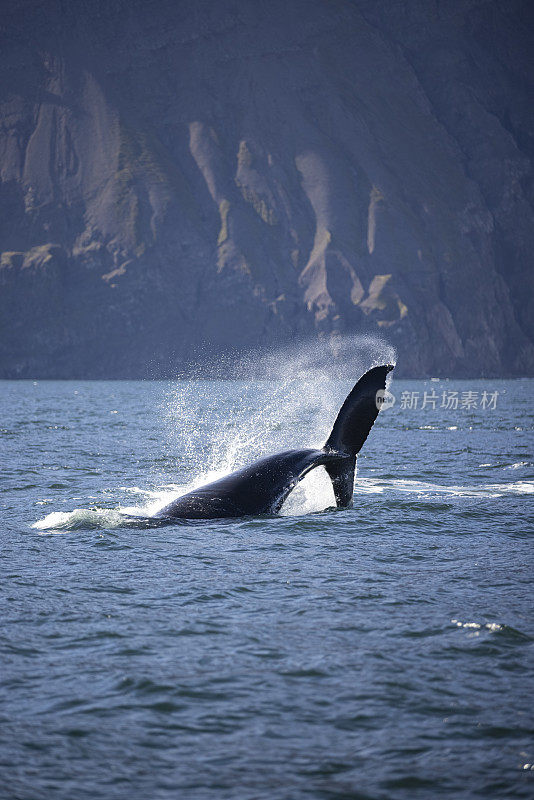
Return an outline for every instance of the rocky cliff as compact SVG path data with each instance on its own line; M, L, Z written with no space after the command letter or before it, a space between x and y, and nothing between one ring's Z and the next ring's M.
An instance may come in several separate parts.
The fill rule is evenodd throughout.
M295 338L370 330L396 344L402 375L534 375L534 179L534 14L530 0L44 0L13 0L3 3L0 32L2 58L0 66L0 377L125 377L174 375L191 360Z

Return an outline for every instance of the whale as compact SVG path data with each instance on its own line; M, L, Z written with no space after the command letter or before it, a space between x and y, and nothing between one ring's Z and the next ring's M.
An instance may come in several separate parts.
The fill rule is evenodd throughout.
M321 449L299 449L283 451L263 458L218 480L195 489L177 498L155 514L157 519L216 519L266 515L278 513L289 494L303 477L316 467L323 466L331 480L337 508L349 508L352 504L356 463L357 457L379 413L383 400L387 375L395 366L387 364L373 367L360 378L346 398L336 418L327 441Z

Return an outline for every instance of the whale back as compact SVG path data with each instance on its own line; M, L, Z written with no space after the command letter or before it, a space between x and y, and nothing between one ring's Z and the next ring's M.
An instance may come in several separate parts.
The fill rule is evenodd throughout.
M306 449L287 451L263 458L246 467L207 485L194 490L178 498L159 512L157 517L209 518L255 515L275 513L280 509L288 494L305 474L315 467L335 457L329 456L322 450Z

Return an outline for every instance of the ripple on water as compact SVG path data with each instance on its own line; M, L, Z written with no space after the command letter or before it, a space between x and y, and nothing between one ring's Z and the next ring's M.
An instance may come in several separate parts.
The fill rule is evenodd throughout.
M333 502L328 482L307 483L281 517L151 525L150 516L164 503L206 478L224 473L244 457L322 437L348 388L315 377L305 388L249 382L30 384L8 384L15 400L4 405L3 428L14 433L18 422L41 419L43 424L23 425L18 438L2 437L2 550L4 560L0 692L0 768L5 796L141 800L145 798L296 800L360 797L403 799L439 797L527 798L534 772L527 690L532 674L531 582L528 567L529 510L533 486L530 420L531 384L510 381L499 421L481 416L476 425L456 414L428 416L432 431L418 412L410 422L399 408L381 416L360 457L353 510L325 511ZM46 430L45 424L64 425L72 431Z

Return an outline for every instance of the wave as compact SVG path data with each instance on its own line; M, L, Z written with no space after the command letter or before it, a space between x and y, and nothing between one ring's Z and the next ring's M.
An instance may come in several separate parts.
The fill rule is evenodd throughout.
M75 509L69 512L53 511L30 526L42 532L62 532L80 530L114 529L129 527L152 527L168 524L168 520L160 519L154 515L170 502L201 485L214 481L228 473L224 471L210 470L186 486L173 484L166 485L157 490L147 490L137 487L120 487L121 491L143 496L143 502L136 506L121 506L114 508ZM324 470L317 469L303 480L294 490L284 505L281 512L282 516L292 516L315 512L336 505L331 484Z
M204 483L214 480L226 473L213 471L200 477L188 486L169 484L157 490L148 491L138 487L121 487L122 491L143 496L144 502L137 506L121 506L114 508L75 509L69 512L54 511L32 524L32 528L45 532L59 532L96 529L143 528L164 525L167 521L155 518L155 514L169 502ZM398 479L357 478L355 485L355 503L359 495L389 495L399 493L419 498L448 497L495 498L504 496L534 494L534 481L524 481L466 486L449 486L414 480ZM332 488L325 471L321 467L311 473L296 487L282 507L281 516L299 516L320 511L335 505Z
M462 486L452 485L443 485L414 480L361 478L355 482L355 494L384 494L390 492L396 492L407 493L419 497L430 497L434 495L457 497L468 497L491 498L515 494L522 495L534 494L534 481L528 480L509 483L499 483Z
M33 523L31 527L38 530L52 532L50 531L62 532L66 531L116 528L124 526L125 518L121 511L116 509L75 509L70 512L51 512L45 518Z

